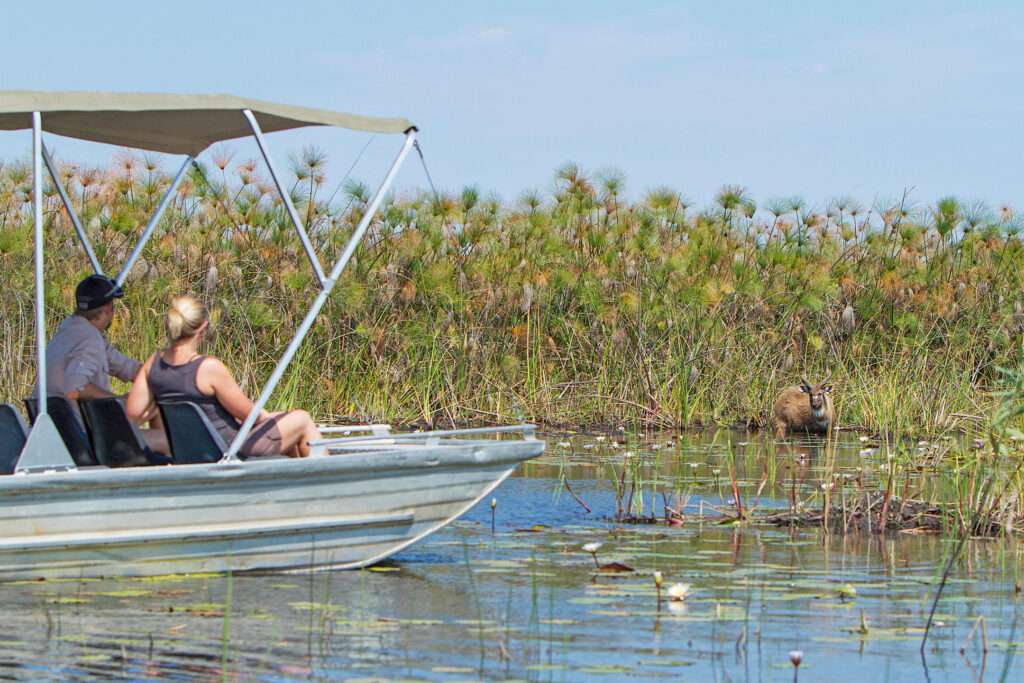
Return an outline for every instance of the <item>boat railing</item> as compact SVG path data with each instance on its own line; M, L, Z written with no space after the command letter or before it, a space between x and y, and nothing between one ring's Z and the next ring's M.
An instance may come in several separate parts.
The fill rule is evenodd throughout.
M427 445L436 445L443 439L458 440L468 436L481 436L507 434L521 434L524 440L536 440L537 425L532 424L513 425L415 432L361 436L336 437L311 441L310 446L315 450L324 450L341 447L383 444L413 443L424 440Z
M331 425L318 425L318 430L323 434L338 434L345 436L353 433L366 432L371 432L373 436L389 436L391 433L391 425L387 424L373 424L371 425L347 425L343 426Z

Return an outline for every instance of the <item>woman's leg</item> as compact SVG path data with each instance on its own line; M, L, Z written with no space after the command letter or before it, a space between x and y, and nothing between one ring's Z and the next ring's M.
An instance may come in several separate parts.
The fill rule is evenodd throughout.
M309 441L321 439L322 436L308 412L301 410L294 410L276 418L276 425L281 437L281 445L283 454L293 457L308 457L310 450Z

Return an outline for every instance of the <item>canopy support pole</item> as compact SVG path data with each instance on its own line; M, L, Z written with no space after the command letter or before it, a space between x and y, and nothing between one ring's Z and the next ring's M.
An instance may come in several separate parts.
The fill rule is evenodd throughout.
M42 131L41 112L32 112L33 193L34 241L35 255L35 292L38 387L38 416L47 415L46 369L46 344L44 278L44 245L42 191L42 170L43 160L41 135Z
M283 185L278 175L265 142L262 131L254 114L248 108L242 112L247 120L272 178L284 204L314 271L321 288L326 287L326 278L323 269L288 191Z
M142 251L170 203L193 160L193 156L187 156L184 162L170 184L157 208L121 270L115 279L118 286L123 285L131 269L140 256Z
M406 138L402 147L372 199L344 250L333 267L328 277L323 280L323 288L317 296L260 394L256 402L221 461L226 463L237 459L238 452L248 436L269 399L328 298L340 275L358 246L406 157L416 141L416 128L410 128L406 133Z
M85 230L73 208L71 202L63 185L59 179L59 175L55 164L46 146L42 144L42 156L52 180L66 210L95 273L103 275L103 270L94 252Z
M32 113L33 199L35 282L35 313L36 317L38 414L15 468L16 472L53 469L74 469L75 465L47 410L46 371L46 339L44 281L44 248L42 176L43 159L42 138L42 121L40 112Z

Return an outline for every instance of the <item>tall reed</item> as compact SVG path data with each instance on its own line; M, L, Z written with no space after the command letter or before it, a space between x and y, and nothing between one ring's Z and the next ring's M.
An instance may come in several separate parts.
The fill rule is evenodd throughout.
M624 195L621 175L607 174L597 182L574 164L559 170L551 196L532 193L507 203L470 187L454 195L409 194L388 198L275 399L278 408L302 404L321 418L441 424L529 419L553 425L639 424L680 427L720 424L765 425L775 393L801 376L832 375L841 408L838 424L901 433L941 431L987 418L996 404L997 367L1014 364L1024 329L1024 252L1012 210L991 213L950 199L910 212L902 202L865 209L844 198L815 213L800 198L769 203L759 211L745 188L727 185L709 209L694 211L676 191L660 188L633 202ZM283 207L256 163L220 151L211 168L186 179L134 273L111 337L119 346L140 358L160 345L160 317L169 296L186 290L202 295L213 312L217 334L210 350L229 359L250 392L267 376L317 288ZM26 163L8 163L0 171L0 260L10 293L0 305L3 327L0 393L7 400L25 396L32 382L30 175ZM61 174L104 264L115 271L170 178L154 162L127 156L104 170L63 163ZM324 261L336 256L366 209L369 194L364 184L350 181L333 202L324 197L324 153L308 149L296 160L293 196ZM89 270L53 188L46 189L49 328L71 308L74 283Z

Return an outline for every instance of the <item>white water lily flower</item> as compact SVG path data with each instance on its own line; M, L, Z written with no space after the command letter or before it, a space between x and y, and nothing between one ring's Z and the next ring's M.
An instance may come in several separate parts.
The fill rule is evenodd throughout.
M602 435L598 435L600 436L596 436L595 439L596 441L601 442L605 441L607 437Z
M583 550L591 554L594 554L601 548L603 544L599 542L591 542L583 545L582 548Z
M716 476L717 476L721 473L721 469L717 468L716 468L712 470L712 474Z
M567 448L571 446L571 443L566 441L562 441L557 443L558 446L563 448Z
M690 584L676 583L669 587L668 594L672 601L683 601L688 596L691 587Z
M859 441L863 443L868 441L870 437L866 436L860 436L859 439Z
M793 650L788 653L790 660L794 667L799 667L802 662L804 652L800 650Z

